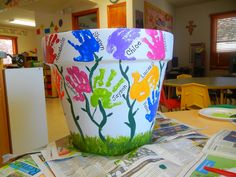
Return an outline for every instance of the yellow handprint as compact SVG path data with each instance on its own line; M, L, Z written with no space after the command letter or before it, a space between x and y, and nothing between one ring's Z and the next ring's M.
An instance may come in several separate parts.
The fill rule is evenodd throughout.
M140 73L136 72L132 73L133 80L133 84L130 89L130 95L131 99L135 99L139 102L141 102L145 100L150 96L151 90L152 89L153 91L156 87L157 83L159 80L159 70L157 66L153 66L151 70L149 72L143 79L144 80L139 81L140 79Z

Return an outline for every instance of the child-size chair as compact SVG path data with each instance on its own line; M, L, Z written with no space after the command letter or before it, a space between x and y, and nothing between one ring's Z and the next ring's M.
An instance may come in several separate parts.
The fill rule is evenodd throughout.
M168 111L173 111L175 109L180 109L180 100L172 98L166 98L165 91L164 93L164 88L162 88L160 98L159 107L161 110L162 112L161 106L165 106L163 107L167 108Z
M188 74L179 74L181 75L177 75L177 79L186 78L192 78L192 75ZM180 97L181 95L181 87L176 87L176 96Z
M190 84L185 84L181 86L181 110L190 109L196 109L207 108L210 104L210 99L207 86L201 84L193 83L188 83Z

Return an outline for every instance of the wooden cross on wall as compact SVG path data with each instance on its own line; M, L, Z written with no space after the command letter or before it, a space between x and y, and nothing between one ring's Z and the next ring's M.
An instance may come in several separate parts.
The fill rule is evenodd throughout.
M194 28L197 26L193 24L194 22L195 21L191 20L187 23L190 23L185 27L187 28L190 35L192 35L192 33L194 29Z

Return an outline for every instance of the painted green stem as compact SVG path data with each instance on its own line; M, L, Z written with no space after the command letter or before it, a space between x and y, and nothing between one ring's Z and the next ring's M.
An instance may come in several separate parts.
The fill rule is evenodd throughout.
M80 108L85 112L86 112L91 121L98 127L99 135L100 138L104 143L106 140L102 133L102 130L105 125L107 121L107 118L113 114L114 113L110 113L107 115L100 99L98 101L98 105L101 113L103 117L102 122L101 120L100 124L94 120L94 115L96 111L97 107L95 109L92 115L92 112L91 114L90 104L88 99L86 95L84 93L83 96L84 94L86 105L85 103L85 108ZM87 67L86 67L89 72L89 78L90 86L93 93L93 83L92 83L94 71L96 70L99 64L99 63L102 59L102 57L99 58L96 54L94 54L95 58L95 63L92 67L91 69Z
M102 130L105 125L107 121L107 118L113 114L114 113L110 113L107 115L100 100L98 100L98 103L100 111L103 117L102 121L99 123L94 120L94 115L95 111L93 114L93 116L91 113L89 101L86 95L84 93L85 101L86 103L85 108L81 108L83 111L87 113L91 121L98 127L98 131L100 139L104 142L106 141L106 140L102 133Z
M60 71L59 67L55 64L54 64L59 72L61 74L65 90L67 97L68 97L67 100L69 102L72 115L74 122L80 133L83 141L84 141L84 135L80 126L78 122L79 118L79 116L75 116L75 113L73 108L73 104L68 92L66 85L64 76L63 75L63 70L62 66Z
M90 86L92 90L93 93L93 87L92 80L93 74L97 67L98 67L99 63L102 59L102 57L99 58L94 52L95 62L95 63L91 69L89 69L86 65L86 67L89 72L89 80Z
M133 112L133 108L136 101L135 99L131 104L129 98L130 87L130 83L129 79L127 75L127 73L129 69L128 65L125 70L125 72L123 69L121 64L121 60L119 60L119 65L120 71L123 77L124 77L128 84L128 88L126 96L125 94L122 95L126 102L129 109L128 114L128 121L130 122L125 122L125 123L130 129L130 141L132 140L135 134L136 126L136 122L134 117L138 110L138 109Z

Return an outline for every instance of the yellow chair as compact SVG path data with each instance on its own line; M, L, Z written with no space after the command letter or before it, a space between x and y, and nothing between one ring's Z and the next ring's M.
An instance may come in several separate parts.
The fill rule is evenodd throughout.
M177 79L186 78L192 78L192 75L188 74L179 74L181 75L177 75ZM181 96L181 87L176 87L176 94L177 96Z
M181 110L190 109L199 109L208 107L210 104L210 99L207 86L199 84L193 83L188 83L190 84L185 84L181 86Z
M184 78L192 78L192 75L188 74L179 74L181 75L177 75L177 79Z

